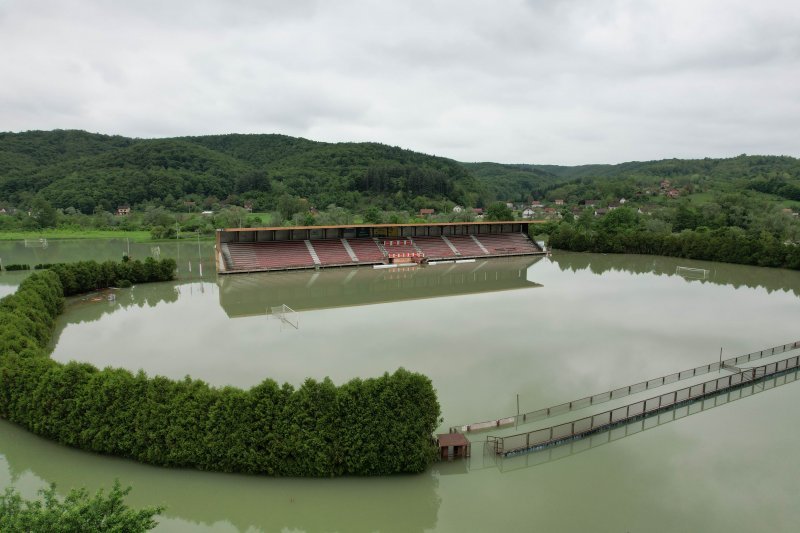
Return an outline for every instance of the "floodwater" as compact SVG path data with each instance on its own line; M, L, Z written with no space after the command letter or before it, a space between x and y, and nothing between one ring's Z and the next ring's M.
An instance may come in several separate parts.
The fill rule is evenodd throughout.
M438 392L444 419L443 428L516 414L518 394L521 411L530 411L718 360L721 347L725 358L800 339L800 272L641 256L558 253L551 258L502 259L397 270L352 269L215 277L210 243L160 243L159 255L179 258L179 281L120 290L115 301L72 298L57 327L52 356L59 361L76 360L180 378L188 374L215 384L248 387L267 377L299 385L307 377L331 377L337 384L354 377L370 377L402 367L430 376ZM595 446L599 438L499 462L482 453L482 434L475 435L472 461L435 465L423 475L385 478L280 479L164 469L81 452L47 442L5 422L0 422L0 486L16 485L26 496L54 481L62 491L74 486L109 487L115 477L135 487L128 500L135 505L166 505L161 531L755 531L795 531L800 513L792 498L800 491L800 461L794 451L800 435L800 384L782 380L777 387L711 408L704 403L674 422L624 428L630 436ZM128 248L124 241L52 241L47 249L27 249L16 243L0 243L2 264L117 258ZM10 293L25 274L0 274L0 294ZM155 254L150 245L130 245L132 257ZM280 320L272 310L284 305L293 309Z

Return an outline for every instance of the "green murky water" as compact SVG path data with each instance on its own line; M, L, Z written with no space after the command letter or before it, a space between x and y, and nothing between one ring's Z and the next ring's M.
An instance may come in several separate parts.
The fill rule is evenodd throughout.
M524 412L717 360L721 346L726 357L800 339L800 273L675 259L566 253L543 259L507 259L394 271L353 269L215 277L210 243L161 243L158 254L178 258L179 281L118 291L116 301L75 298L59 321L53 352L54 359L87 361L99 366L119 366L177 378L190 374L214 384L248 387L267 377L298 384L307 376L343 382L355 376L373 376L400 366L430 375L439 394L445 427L515 414L517 393ZM792 497L800 491L800 463L794 451L798 438L800 384L788 384L599 446L576 445L498 463L483 455L478 441L471 462L436 465L424 475L374 479L277 479L161 469L81 452L50 443L0 421L0 486L14 484L29 496L50 481L64 490L72 486L107 487L115 477L135 488L129 500L136 505L165 504L162 531L681 531L793 531L800 518ZM3 264L118 258L128 247L124 241L58 241L43 249L27 249L16 243L0 243ZM0 274L0 294L12 292L24 274ZM297 312L286 316L299 327L270 317L269 310L285 303ZM151 246L130 244L133 257L155 254ZM708 272L686 271L677 267L703 268Z

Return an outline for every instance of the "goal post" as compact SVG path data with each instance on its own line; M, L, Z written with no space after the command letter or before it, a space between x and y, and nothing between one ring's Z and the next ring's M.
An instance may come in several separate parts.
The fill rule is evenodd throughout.
M299 329L299 313L287 305L282 303L282 305L269 308L271 317L291 326L295 329Z
M675 273L683 277L695 279L707 279L710 272L711 271L707 269L678 266Z

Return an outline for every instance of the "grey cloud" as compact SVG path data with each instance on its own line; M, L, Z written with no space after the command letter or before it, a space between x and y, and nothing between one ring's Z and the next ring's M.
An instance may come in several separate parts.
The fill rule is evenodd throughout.
M79 128L135 136L161 136L224 132L277 132L329 141L372 140L465 160L560 163L612 162L634 159L717 156L761 152L798 154L800 74L800 5L779 0L706 0L522 1L488 4L479 0L377 3L368 0L271 2L249 1L142 2L70 1L0 1L0 49L5 50L0 88L0 130Z

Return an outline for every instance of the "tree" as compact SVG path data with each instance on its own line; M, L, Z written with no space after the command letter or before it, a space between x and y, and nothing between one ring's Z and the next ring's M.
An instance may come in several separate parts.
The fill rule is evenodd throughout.
M507 205L501 202L496 202L488 207L486 215L486 219L492 221L504 221L513 220L513 213L511 209L507 207Z
M56 226L57 218L57 212L48 201L40 197L36 197L32 202L31 207L31 217L35 219L40 228L52 228Z
M106 496L101 489L91 498L85 489L72 489L63 500L59 499L54 485L39 492L44 500L25 501L13 488L8 488L0 498L0 531L55 531L67 533L126 531L136 533L153 529L157 524L153 517L163 512L164 507L149 507L138 510L130 509L123 499L130 493L130 487L123 489L116 480L113 487Z

